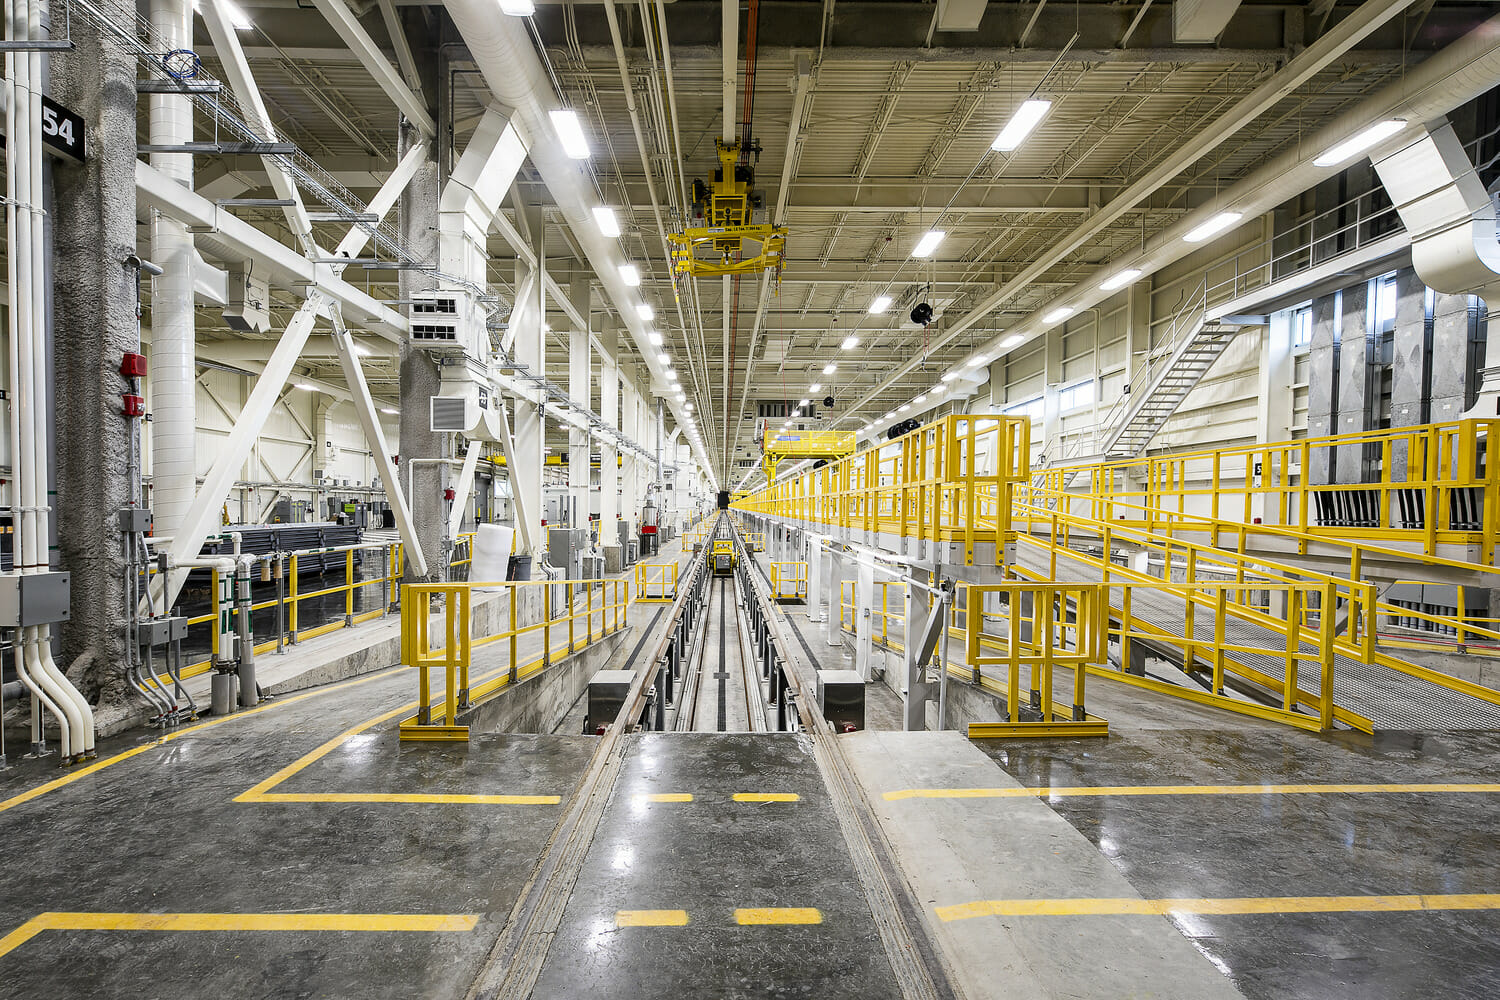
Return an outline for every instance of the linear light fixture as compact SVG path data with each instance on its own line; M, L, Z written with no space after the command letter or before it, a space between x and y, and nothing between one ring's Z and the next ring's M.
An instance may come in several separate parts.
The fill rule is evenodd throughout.
M658 362L667 366L671 361L670 354L663 352L658 355Z
M548 112L551 122L566 155L574 159L587 159L590 155L590 147L577 114L570 108L558 108Z
M982 367L989 362L989 357L981 355L968 362L968 367L973 368L977 368Z
M1011 348L1021 343L1024 338L1019 334L1014 334L1002 340L999 346L1003 349Z
M889 308L893 301L890 295L878 295L870 304L867 311L871 314L882 314Z
M1231 227L1243 217L1243 213L1227 211L1219 214L1192 230L1183 237L1184 241L1191 243L1197 243L1205 241L1217 234Z
M513 16L531 16L535 11L533 0L500 0L500 8L503 13Z
M653 330L648 333L648 341L653 346L661 346L663 342L663 336L658 332Z
M1043 322L1050 324L1060 322L1073 314L1075 310L1072 307L1064 306L1055 309L1045 314L1042 318Z
M620 236L621 231L615 211L612 207L605 205L599 205L592 209L595 224L601 235L607 238L616 238Z
M997 136L991 146L992 150L1006 152L1016 150L1046 115L1053 103L1049 100L1034 98L1023 102Z
M834 363L829 363L823 367L822 371L824 375L831 375L835 373L837 369L837 365Z
M910 255L915 258L925 258L931 256L945 237L945 231L937 230L929 230L920 239Z
M653 320L655 315L654 309L649 303L642 303L636 306L636 311L639 318L644 321L649 322Z
M857 336L851 335L845 338L841 344L841 349L846 350L852 350L857 347L860 341Z
M638 268L632 264L623 264L618 267L618 274L627 286L634 287L638 287L641 283L641 277Z
M1142 274L1141 268L1127 268L1118 272L1100 284L1100 290L1111 291L1119 289L1132 282Z
M818 393L821 389L821 383L814 383L809 386L809 393Z
M1403 119L1389 119L1375 123L1352 137L1332 147L1314 159L1313 166L1324 167L1337 165L1356 156L1383 140L1401 131L1408 123Z

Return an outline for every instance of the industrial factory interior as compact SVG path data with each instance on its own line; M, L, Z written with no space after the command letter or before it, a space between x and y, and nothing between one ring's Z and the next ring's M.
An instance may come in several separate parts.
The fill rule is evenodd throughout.
M1459 0L4 0L4 313L0 326L0 767L0 998L158 1000L1492 1000L1500 994L1500 468L1500 336L1487 319L1500 300L1500 3Z

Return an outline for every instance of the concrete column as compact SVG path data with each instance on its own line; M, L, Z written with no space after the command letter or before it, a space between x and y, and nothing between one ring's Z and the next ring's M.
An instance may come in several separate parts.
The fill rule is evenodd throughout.
M621 468L618 462L619 451L613 439L607 438L601 442L600 489L600 540L605 559L606 572L619 572L622 567L623 557L619 526L622 522L620 507ZM600 338L603 349L600 364L600 413L606 426L618 430L620 421L620 387L616 356L618 345L618 321L611 316L603 325Z
M452 443L448 434L431 432L430 397L440 394L440 368L426 352L403 341L400 350L400 407L398 475L403 489L407 489L415 531L427 561L426 581L442 581L448 578L447 504L443 495L449 483L450 471L442 460L451 457ZM421 165L401 196L399 216L403 239L417 260L437 260L439 251L438 210L442 179L440 161L434 154ZM415 269L398 271L398 292L403 300L437 288L436 276ZM405 124L400 127L398 157L421 138L414 128ZM408 567L407 582L421 582Z
M513 493L524 497L524 508L531 513L538 527L536 551L526 554L540 558L547 542L539 524L546 516L543 504L542 480L545 449L545 421L541 408L529 402L516 401L514 427L517 463L510 473ZM534 290L531 296L513 310L511 321L516 328L514 346L515 358L539 376L545 376L545 344L540 292ZM523 231L528 234L538 258L538 267L545 273L545 248L541 239L542 216L539 206L522 203L513 193ZM525 274L525 266L518 261L516 278L518 288ZM539 279L533 289L545 287Z
M1430 412L1429 420L1439 422L1453 420L1465 415L1466 390L1472 384L1476 388L1482 374L1465 361L1475 325L1480 322L1479 306L1471 303L1471 296L1435 293L1433 297L1431 349L1431 373L1429 386ZM1474 414L1487 417L1493 414Z
M1369 282L1362 282L1342 290L1338 417L1332 433L1341 434L1363 431L1371 426L1372 393L1371 376L1377 362L1368 314ZM1335 483L1352 484L1364 482L1363 445L1341 445L1337 450Z
M1432 328L1427 315L1428 289L1411 267L1397 273L1397 304L1393 340L1391 410L1390 426L1405 427L1428 422L1431 418L1431 383L1433 375ZM1396 441L1392 452L1393 476L1405 479L1407 455L1405 441ZM1453 411L1454 416L1461 410L1462 398L1460 391L1459 407Z
M1339 404L1340 295L1336 293L1315 299L1312 306L1312 335L1309 347L1308 376L1308 438L1324 437L1333 433ZM1320 453L1313 456L1313 468L1302 471L1304 476L1311 484L1329 484L1334 472L1327 460L1327 456Z
M125 630L128 614L117 510L130 503L140 475L127 467L133 438L139 446L139 422L122 418L120 395L127 386L118 369L124 352L140 350L134 312L136 271L124 263L136 250L135 182L136 62L111 36L103 36L85 19L71 22L72 51L52 55L51 95L83 116L92 137L87 161L51 160L55 197L50 212L55 288L53 321L56 425L57 525L61 568L72 573L72 618L61 626L62 666L88 700L103 705L125 701Z

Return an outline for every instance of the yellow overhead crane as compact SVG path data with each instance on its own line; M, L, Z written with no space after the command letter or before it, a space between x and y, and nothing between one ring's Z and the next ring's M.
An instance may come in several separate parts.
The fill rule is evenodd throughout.
M747 149L738 140L729 144L716 138L716 146L720 164L714 173L711 186L695 179L693 186L694 217L702 221L702 225L683 228L682 232L669 234L675 273L700 277L752 274L773 270L779 272L783 263L786 227L755 223L754 216L760 202L760 195L753 190L754 167L739 163L741 151L759 152L758 145Z
M767 482L774 483L777 464L785 458L834 460L854 453L856 449L856 434L852 431L814 431L775 429L768 425L764 427L761 443L763 451L763 466Z

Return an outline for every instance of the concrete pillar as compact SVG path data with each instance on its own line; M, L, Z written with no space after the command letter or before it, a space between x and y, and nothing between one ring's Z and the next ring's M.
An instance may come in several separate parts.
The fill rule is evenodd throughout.
M1378 360L1368 314L1369 282L1361 282L1343 290L1342 295L1337 421L1333 429L1334 435L1359 432L1370 428L1374 390L1371 384ZM1365 477L1362 445L1340 445L1337 450L1335 483L1352 484L1363 482Z
M1333 434L1339 402L1340 293L1314 299L1312 307L1313 320L1308 363L1308 438L1324 437ZM1325 453L1314 453L1311 469L1303 470L1304 477L1312 484L1327 484L1333 481L1333 470Z
M127 384L118 372L123 353L140 350L134 310L136 271L124 264L136 251L135 181L136 61L112 36L104 36L86 19L75 19L69 28L74 50L51 56L51 95L83 116L92 139L87 161L51 160L54 197L50 210L55 286L53 325L56 427L65 431L56 435L57 518L60 567L72 573L72 618L61 626L62 666L86 698L100 705L125 701L125 630L128 616L117 510L130 502L140 474L127 469L133 437L139 444L139 422L121 417L121 395Z
M1430 421L1441 422L1453 420L1465 415L1469 388L1477 390L1481 372L1464 360L1468 355L1470 342L1474 338L1482 307L1469 296L1434 293L1432 309L1431 352L1431 374L1428 394L1430 399ZM1481 352L1475 362L1482 363L1485 355ZM1494 414L1473 414L1488 417Z
M1393 335L1391 404L1390 427L1403 427L1426 423L1431 419L1431 386L1433 374L1432 328L1428 313L1428 289L1411 267L1397 273L1397 306ZM1407 449L1404 441L1395 441L1393 449L1391 474L1397 478L1406 478ZM1452 412L1456 415L1462 407L1461 381L1459 407Z
M448 579L449 547L446 537L447 505L443 495L451 476L445 459L451 457L451 435L431 432L430 397L440 394L440 368L426 352L403 341L400 350L400 408L398 476L410 502L415 531L427 561L426 581L442 581ZM437 260L439 251L438 210L443 173L437 155L432 155L422 163L401 196L399 216L403 239L417 260ZM419 270L398 271L399 294L404 300L437 289L436 276ZM398 157L421 138L419 132L405 123L400 127ZM421 582L408 567L407 582Z
M600 486L600 540L605 559L606 572L620 572L624 558L619 525L624 522L620 510L620 492L621 470L618 460L619 451L613 438L606 438L601 443ZM616 356L618 345L618 321L611 316L603 325L600 336L602 348L599 379L600 391L599 412L607 428L618 430L620 420L620 387Z

